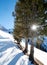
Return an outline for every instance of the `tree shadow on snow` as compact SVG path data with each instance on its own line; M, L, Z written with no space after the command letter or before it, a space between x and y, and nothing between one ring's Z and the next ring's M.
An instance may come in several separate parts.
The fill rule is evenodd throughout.
M14 57L14 59L7 65L16 65L17 61L21 58L20 57L24 55L22 52L18 54Z
M13 42L11 41L7 42L0 42L0 52L2 52L8 49L9 48L14 47L18 48L17 45L13 44Z

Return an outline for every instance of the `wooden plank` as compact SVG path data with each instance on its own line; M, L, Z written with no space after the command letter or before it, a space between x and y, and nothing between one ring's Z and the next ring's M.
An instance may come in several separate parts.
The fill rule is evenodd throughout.
M39 65L44 65L42 62L35 58L34 57L34 61Z

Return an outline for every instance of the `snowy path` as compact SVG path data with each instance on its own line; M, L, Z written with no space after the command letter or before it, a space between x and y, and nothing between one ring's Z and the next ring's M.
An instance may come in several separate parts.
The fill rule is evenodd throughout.
M19 49L16 44L15 44L11 41L1 41L0 44L0 65L33 65L29 62L28 57L29 56L24 55L20 49L19 51Z

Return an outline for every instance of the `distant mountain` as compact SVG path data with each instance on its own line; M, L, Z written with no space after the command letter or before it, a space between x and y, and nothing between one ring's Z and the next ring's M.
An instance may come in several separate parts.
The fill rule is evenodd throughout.
M8 30L0 24L0 30L2 30L8 32Z
M6 29L4 26L0 25L0 30L10 33L13 33L13 29Z

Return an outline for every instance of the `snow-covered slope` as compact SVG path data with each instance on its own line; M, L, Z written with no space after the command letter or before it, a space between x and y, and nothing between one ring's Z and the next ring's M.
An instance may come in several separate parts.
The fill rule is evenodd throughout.
M9 33L2 30L0 30L0 39L3 38L8 39L12 39L10 40L14 41L13 35L9 34Z
M0 65L33 65L33 64L31 64L31 62L29 61L28 56L23 54L23 52L19 49L18 46L13 42L14 41L13 36L10 34L1 30L0 30L0 35L1 37L0 37ZM34 57L37 58L38 60L41 61L44 65L47 65L47 53L40 50L39 50L40 49L34 48ZM2 39L2 37L6 39ZM29 51L29 48L28 51ZM3 40L1 41L1 40ZM7 40L6 40L7 39ZM24 43L24 42L23 42ZM22 44L23 45L23 44ZM30 46L29 47L30 47Z
M17 45L14 45L13 42L1 42L0 45L0 53L1 51L0 56L0 65L33 65L29 62L28 57L29 56L24 55L20 49L19 51L19 47L18 49Z
M0 30L8 32L8 30L0 24Z
M0 40L0 65L34 65L32 64L31 63L28 59L28 56L23 54L23 53L13 41L13 36L8 33L1 30L0 31L0 37L1 35ZM2 38L3 36L3 40ZM7 39L7 40L6 41L6 39ZM9 39L9 40L8 41L8 39ZM1 40L2 40L2 41L1 42Z
M8 38L12 40L13 42L14 40L14 39L12 35L13 34L9 34L10 30L8 30L4 27L1 25L0 26L0 40L1 38L4 39L8 39Z
M9 41L5 42L7 41L3 42L0 42L0 65L34 65L32 64L31 64L29 60L28 61L28 56L24 55L20 49L19 51L19 49L16 44L15 44L11 41L7 42Z

